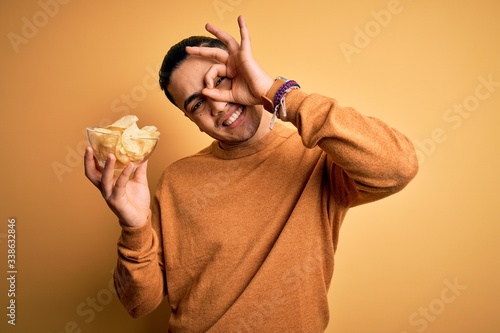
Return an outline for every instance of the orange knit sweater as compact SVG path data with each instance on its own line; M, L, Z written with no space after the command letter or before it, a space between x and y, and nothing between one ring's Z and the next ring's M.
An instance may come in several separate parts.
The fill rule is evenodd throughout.
M416 175L417 163L413 146L407 138L378 119L364 116L353 109L339 106L334 99L293 89L286 97L287 113L298 130L291 129L278 122L272 131L254 145L231 151L222 150L216 142L195 155L177 161L166 169L158 185L149 223L141 228L123 228L118 245L119 257L115 274L115 283L120 300L134 318L153 311L167 294L172 311L169 328L170 332L323 332L328 324L329 314L327 295L334 268L334 254L337 246L339 230L346 213L350 207L382 198L401 190Z

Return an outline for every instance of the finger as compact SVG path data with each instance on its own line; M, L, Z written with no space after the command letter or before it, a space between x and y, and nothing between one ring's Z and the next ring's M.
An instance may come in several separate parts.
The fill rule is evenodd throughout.
M107 199L110 197L113 191L114 169L116 158L113 154L110 154L107 159L103 170L101 181L101 192L104 198Z
M238 103L234 98L234 96L231 90L225 90L213 88L214 89L205 88L201 91L203 95L212 99L215 101L222 102L234 103Z
M202 57L214 59L222 63L226 63L229 56L228 52L225 50L220 48L210 47L188 46L186 48L186 52L191 55L195 55L202 56Z
M141 183L147 183L147 170L148 160L146 160L146 161L139 165L136 170L134 176L134 180Z
M101 165L98 160L97 156L95 156L93 148L91 146L87 146L85 152L85 158L89 157L88 158L89 160L88 161L84 160L90 167L94 168L101 173L102 173L103 169L101 166ZM93 162L92 160L93 158Z
M206 74L204 78L205 84L207 88L211 89L216 87L216 84L219 79L219 78L228 76L227 75L227 68L225 65L221 64L215 64L210 67Z
M115 197L119 197L123 196L125 192L126 186L134 169L134 164L130 162L120 174L116 180L115 185L113 191L115 193L113 193Z
M97 163L93 154L93 149L89 146L85 149L84 162L85 176L92 182L94 186L99 187L100 185L101 173L99 169L97 167Z
M251 49L251 41L249 32L244 19L243 16L239 16L238 19L238 24L240 28L241 45L242 49L247 49L247 50Z
M224 31L209 23L207 23L205 27L207 31L214 35L216 37L226 45L229 51L229 53L235 52L239 49L239 45L235 38L228 33Z

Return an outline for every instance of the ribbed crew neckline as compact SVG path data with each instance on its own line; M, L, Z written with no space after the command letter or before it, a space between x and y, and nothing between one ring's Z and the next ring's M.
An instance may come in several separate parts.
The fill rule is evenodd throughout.
M252 155L257 153L263 150L267 147L271 145L276 138L280 137L286 127L282 123L277 122L271 131L270 131L263 137L258 141L250 145L234 149L228 150L222 149L220 146L219 141L216 140L212 142L211 147L211 153L216 157L223 159L236 159Z

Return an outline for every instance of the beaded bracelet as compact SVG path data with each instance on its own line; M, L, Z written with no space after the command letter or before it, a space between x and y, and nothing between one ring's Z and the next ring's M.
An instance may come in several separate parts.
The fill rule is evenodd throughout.
M300 88L300 86L296 81L292 80L288 80L279 88L274 98L274 102L275 108L278 107L278 109L285 95L292 89L296 88Z
M273 112L273 116L271 121L270 128L271 129L273 128L276 118L286 117L285 97L287 93L293 89L299 89L300 85L296 81L292 80L287 80L278 90L275 95L273 101L274 108ZM279 112L280 106L282 113Z

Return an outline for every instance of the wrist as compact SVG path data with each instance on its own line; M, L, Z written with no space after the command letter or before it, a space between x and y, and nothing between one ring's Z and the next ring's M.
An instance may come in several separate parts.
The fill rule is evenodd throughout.
M285 97L291 90L300 88L300 85L296 81L292 80L288 80L282 77L278 76L274 82L265 95L262 96L262 104L267 111L273 113L273 117L270 126L271 129L274 124L276 118L286 117Z
M274 99L275 96L281 86L286 83L286 79L278 76L272 83L269 87L265 94L261 96L263 106L268 112L273 113L275 108Z
M153 231L150 217L148 217L147 222L140 226L131 226L121 225L121 233L119 241L119 244L124 247L131 250L140 251L144 246L148 246L150 240L152 236Z
M285 78L278 76L268 90L266 94L261 96L262 104L267 111L274 113L280 107L285 96L291 89L296 89L301 87L297 82L293 80L289 80Z

